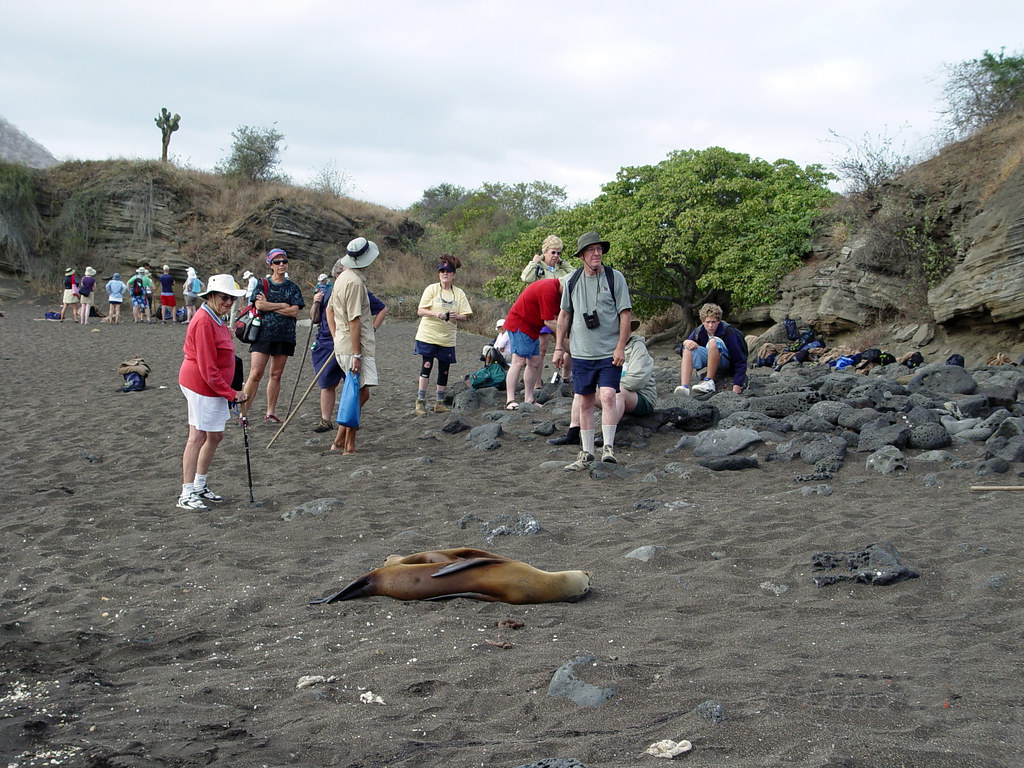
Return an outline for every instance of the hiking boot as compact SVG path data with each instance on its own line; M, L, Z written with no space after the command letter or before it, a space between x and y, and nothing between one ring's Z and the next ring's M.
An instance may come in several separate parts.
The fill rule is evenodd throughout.
M433 408L434 413L447 413L451 411L451 408L442 401L436 401Z
M176 506L179 508L194 511L209 511L209 507L204 504L204 502L194 493L187 496L183 496L178 498Z
M613 448L609 445L605 445L602 449L601 462L614 464L618 463L614 455Z
M415 405L415 411L416 415L426 415L426 408L425 399L417 399Z
M204 488L194 491L193 496L204 502L220 502L224 501L223 497L216 494L206 486Z
M320 418L318 424L314 427L312 431L319 433L330 431L334 428L334 425L328 420L324 418Z
M674 392L675 395L688 396L690 395L690 388L683 385L675 387Z
M564 435L557 437L548 439L546 443L553 445L580 445L579 427L569 427L568 432Z
M594 461L594 457L591 453L581 450L578 455L577 459L563 468L566 471L577 471L588 470Z
M693 393L706 394L714 393L716 389L714 380L705 378L703 381L693 386Z

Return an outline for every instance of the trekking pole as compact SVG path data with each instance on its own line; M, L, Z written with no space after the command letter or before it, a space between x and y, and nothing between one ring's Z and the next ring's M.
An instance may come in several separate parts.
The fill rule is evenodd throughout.
M296 406L289 414L278 430L266 446L268 450L280 435L297 412L319 378L326 368L334 358L333 353L327 359L316 374Z
M243 437L244 443L248 484L250 503L251 506L259 506L262 502L257 503L254 498L253 493L252 477L250 455L250 450L248 438L248 418L242 414L239 419L243 429ZM232 411L239 411L239 403L232 403Z
M300 371L304 364L305 358L310 346L310 341L312 336L314 324L310 321L310 328L306 343L300 363ZM291 412L297 388L299 383L300 375L297 374L293 388L288 408L288 411Z

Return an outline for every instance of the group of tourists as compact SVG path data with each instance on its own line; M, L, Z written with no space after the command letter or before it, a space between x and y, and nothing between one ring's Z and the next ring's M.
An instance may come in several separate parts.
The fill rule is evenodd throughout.
M163 265L161 273L153 279L147 263L138 267L126 282L117 271L103 286L107 297L108 313L100 322L115 324L121 323L121 308L126 299L130 302L134 323L155 323L157 317L162 324L190 322L201 303L200 294L204 288L192 267L188 267L182 291L185 312L178 314L174 278L169 265ZM80 279L74 266L66 268L62 284L62 304L59 319L62 323L70 310L74 322L87 325L96 303L97 285L96 270L88 265Z
M572 384L574 394L568 433L548 441L555 445L579 445L578 455L564 470L583 471L595 463L599 446L601 462L617 464L614 448L617 426L625 413L643 417L658 406L653 362L633 315L629 289L623 273L602 263L611 244L592 231L579 236L574 256L582 265L574 270L562 260L563 243L550 235L520 276L527 285L497 328L506 335L511 361L506 379L506 410L520 410L516 394L521 374L524 385L522 402L540 408L536 394L547 349L553 336L554 383ZM252 404L269 369L264 423L280 424L276 410L285 363L295 352L297 318L305 305L300 288L287 277L288 256L282 249L272 249L265 258L271 274L261 280L246 271L246 288L239 287L230 274L214 275L197 295L201 302L186 335L179 383L188 403L189 436L183 455L183 481L177 507L204 511L209 503L223 500L206 485L210 464L229 417L228 404L239 404L239 424L245 429ZM313 431L326 432L338 426L330 449L355 454L357 429L332 420L339 385L352 374L358 387L358 412L370 397L370 388L379 384L375 335L388 310L368 289L363 272L380 256L376 243L357 236L327 274L320 275L309 316L317 332L310 359L320 388L320 418ZM457 324L468 320L473 311L465 292L454 284L461 260L449 254L438 260L438 280L425 288L416 311L420 318L412 351L422 359L413 412L426 416L431 373L436 369L433 413L450 411L445 402L451 367L456 361ZM714 392L716 374L733 371L733 391L742 391L746 378L746 360L740 332L722 321L722 308L707 303L700 311L702 324L681 346L681 383L674 394L690 395L692 372L707 367L707 376L692 388L695 393ZM231 323L235 302L243 296L255 308L261 322L260 334L250 345L250 369L244 385L237 376ZM599 438L595 410L601 410Z

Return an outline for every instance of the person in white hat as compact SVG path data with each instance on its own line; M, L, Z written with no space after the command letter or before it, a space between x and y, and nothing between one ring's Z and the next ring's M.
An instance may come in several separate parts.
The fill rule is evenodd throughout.
M349 242L345 255L336 263L336 280L328 304L327 320L334 333L334 355L340 369L346 375L353 373L358 374L360 410L370 396L370 387L377 386L379 382L375 358L375 329L373 315L363 272L380 256L377 245L363 237L358 237ZM345 455L355 453L357 428L339 425L331 450L342 450Z
M203 285L193 267L188 267L185 281L183 287L183 298L186 309L186 323L190 322L193 318L196 310L201 304L203 300L198 296L203 290Z
M208 510L207 502L220 502L224 499L207 487L207 478L214 454L223 437L225 423L230 417L229 402L246 402L246 393L230 387L235 371L235 341L225 319L235 298L244 294L229 274L212 275L203 294L204 301L187 330L184 345L184 359L179 372L179 384L188 404L189 434L182 457L183 481L176 507L183 509L198 511Z
M143 316L146 323L150 323L151 317L148 297L153 287L144 267L139 267L131 278L127 282L128 292L131 297L134 323L143 322Z
M84 325L88 325L88 318L92 308L95 290L96 282L95 278L96 270L90 266L87 266L79 288L79 322Z
M66 312L71 306L72 316L77 323L77 307L73 305L79 304L78 288L78 284L75 267L68 267L65 271L62 286L63 284L62 306L60 314L60 321L63 322Z

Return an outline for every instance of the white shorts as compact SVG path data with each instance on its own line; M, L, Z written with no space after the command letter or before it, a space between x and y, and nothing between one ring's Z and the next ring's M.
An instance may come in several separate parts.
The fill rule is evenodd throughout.
M360 388L367 386L378 386L378 376L374 358L370 357L363 357L361 360L361 370L359 374L359 380ZM350 370L353 359L350 355L336 355L335 356L339 366L346 373Z
M227 400L222 397L214 397L201 395L179 384L188 404L188 423L197 429L206 432L223 432L225 423L231 418Z

